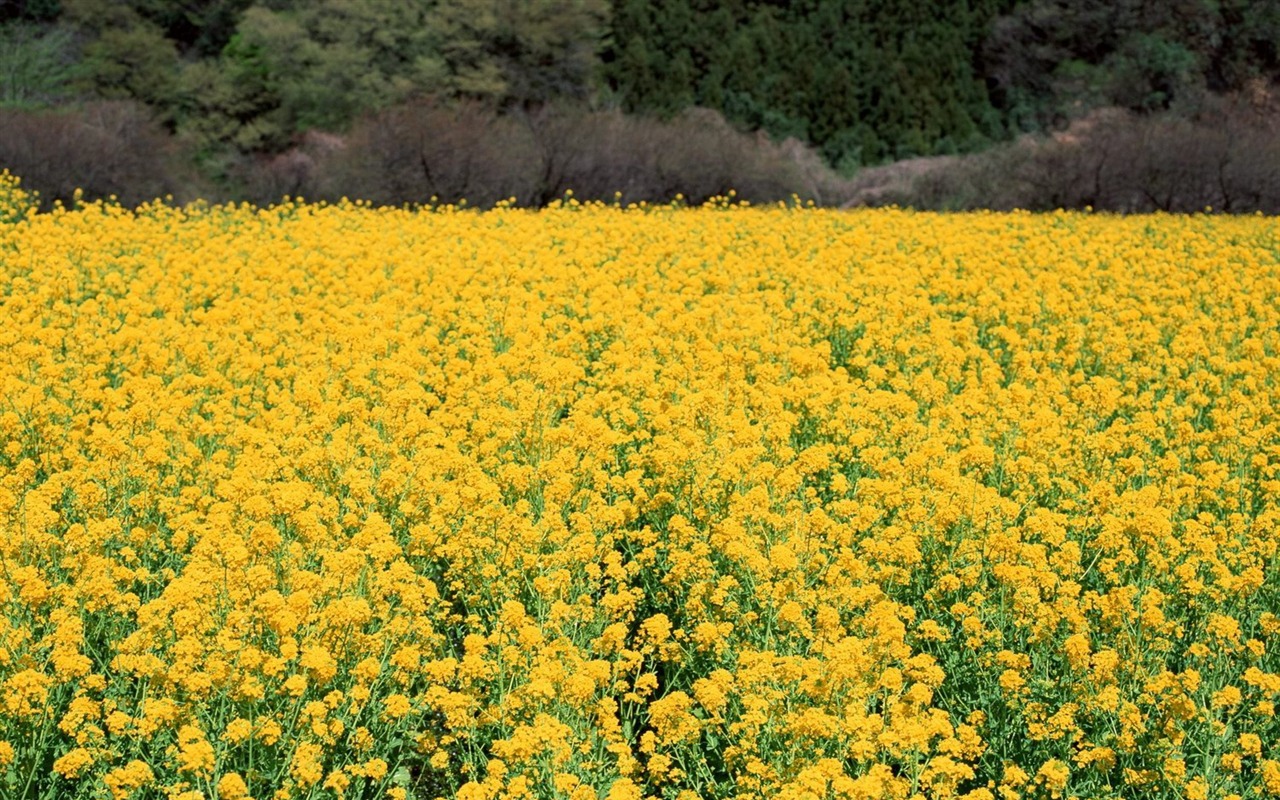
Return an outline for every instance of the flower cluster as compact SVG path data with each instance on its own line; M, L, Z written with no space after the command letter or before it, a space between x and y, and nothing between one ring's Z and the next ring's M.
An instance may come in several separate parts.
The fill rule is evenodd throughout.
M0 787L6 797L286 800L305 798L663 800L880 798L1259 797L1280 794L1280 224L1267 218L847 212L732 206L615 209L567 202L541 212L373 209L359 204L121 209L110 205L0 216Z

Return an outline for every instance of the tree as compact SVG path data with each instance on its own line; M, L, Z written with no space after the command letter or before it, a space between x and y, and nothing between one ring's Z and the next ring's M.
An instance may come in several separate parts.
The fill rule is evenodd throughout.
M17 21L28 22L55 22L62 10L60 0L0 0L0 24Z
M198 152L207 154L229 144L240 152L281 150L285 147L294 132L294 121L288 118L282 105L261 47L247 43L242 37L236 36L224 47L221 58L199 60L188 65L183 71L178 111L180 132L195 145Z
M974 59L989 23L1011 0L981 0L952 4L922 4L908 0L809 0L805 2L710 2L706 0L614 0L613 46L603 55L608 86L628 110L669 114L693 104L715 108L743 127L763 128L776 138L795 136L820 147L831 163L846 169L899 154L927 154L943 149L966 149L1001 132Z
M1032 0L997 19L982 49L982 64L993 86L994 104L1025 128L1043 127L1105 105L1116 105L1136 111L1154 111L1194 102L1204 91L1233 92L1244 90L1252 80L1270 82L1280 78L1277 44L1280 40L1280 0Z
M83 83L98 96L107 99L137 99L157 110L167 119L177 95L179 63L177 51L172 42L153 24L140 20L133 25L105 29L83 48Z
M253 4L253 0L126 0L140 16L156 24L183 54L199 58L216 57L230 41L245 11Z
M443 65L442 90L447 94L530 108L558 100L587 101L594 93L600 47L606 32L609 8L605 0L439 0L427 18L436 35L438 48Z
M221 52L214 68L202 64L188 69L184 102L186 126L204 140L219 139L250 149L279 149L296 133L313 128L340 130L362 115L391 106L418 95L477 99L495 104L527 108L567 98L584 101L591 96L607 14L606 0L315 0L276 0L256 3L245 11L235 34Z
M76 76L76 65L72 32L64 27L43 26L25 22L16 21L0 25L0 106L15 107L43 105L57 102L72 93L72 85Z
M104 99L136 99L152 107L167 121L171 121L174 101L177 97L179 62L177 47L155 23L140 15L132 5L111 0L65 0L63 6L65 17L87 41L83 47L79 83L84 90Z
M433 87L439 80L441 66L432 32L427 24L427 4L397 0L319 0L315 2L278 3L275 8L257 4L247 10L238 28L237 51L225 53L229 66L238 59L256 61L264 72L264 83L273 94L287 128L296 131L314 128L339 129L359 114L399 102L420 89Z

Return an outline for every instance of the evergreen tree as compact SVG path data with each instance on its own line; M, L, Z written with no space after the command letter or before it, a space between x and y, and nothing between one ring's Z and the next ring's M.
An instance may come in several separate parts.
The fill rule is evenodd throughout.
M606 76L613 91L630 111L669 113L691 103L713 107L744 127L762 127L775 136L796 136L820 147L832 163L847 168L896 156L969 148L1001 132L974 60L989 23L1008 3L995 0L939 5L896 0L807 0L803 2L703 2L699 0L620 0L614 4L614 41L626 44L606 56ZM650 66L649 70L635 68L640 52Z

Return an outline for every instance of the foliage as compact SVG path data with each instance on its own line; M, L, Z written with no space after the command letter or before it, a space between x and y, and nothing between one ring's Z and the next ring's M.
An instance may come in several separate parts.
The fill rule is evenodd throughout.
M822 148L831 163L850 169L890 158L969 148L1000 130L972 60L992 16L1004 6L991 0L976 3L931 5L908 2L868 2L864 0L787 4L702 3L695 0L665 0L661 3L619 0L614 12L614 47L605 70L611 86L629 110L671 112L693 103L720 110L737 123L766 130L776 137L796 136Z
M1280 76L1280 58L1275 43L1280 40L1280 1L1225 0L1154 3L1143 0L1085 0L1067 3L1056 0L1035 0L1018 5L1011 13L996 20L983 49L983 69L993 83L993 100L1024 130L1042 129L1058 119L1078 116L1096 106L1116 105L1146 112L1196 100L1199 93L1241 91L1258 79L1268 84Z
M395 0L325 0L290 4L277 10L262 5L249 8L238 28L237 47L228 55L260 65L265 83L275 95L286 134L310 128L336 129L363 112L397 103L438 75L425 14L420 6Z
M437 3L429 23L439 32L441 49L451 77L441 88L447 93L476 98L489 98L506 105L533 107L555 102L587 100L592 96L598 68L598 57L607 28L609 8L603 0L454 0Z
M776 140L793 138L821 152L829 165L848 175L866 165L916 156L973 152L1015 133L1053 129L1098 107L1118 106L1145 113L1184 110L1212 94L1264 91L1280 76L1280 0L1182 0L1169 4L1141 0L978 0L930 5L902 0L813 0L798 3L689 0L315 0L4 0L0 5L10 104L61 101L78 95L142 101L192 145L203 165L229 164L245 153L283 154L309 130L344 132L359 118L423 97L484 101L496 108L528 112L569 103L591 110L620 108L641 116L672 117L696 106L717 111L742 130L763 130Z
M42 22L46 23L57 19L62 10L61 0L0 0L0 24L17 21L30 22Z
M147 22L131 26L107 29L84 47L84 69L88 88L103 99L138 100L162 111L171 110L177 96L177 73L179 65L176 50L171 41L165 38L159 29Z
M0 107L30 107L50 104L65 99L72 94L72 85L76 76L76 65L71 31L63 27L42 27L26 22L0 22Z

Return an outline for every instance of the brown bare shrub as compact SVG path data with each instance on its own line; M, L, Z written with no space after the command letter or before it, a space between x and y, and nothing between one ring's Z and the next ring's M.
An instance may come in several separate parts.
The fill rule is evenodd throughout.
M955 210L977 208L1046 210L1091 208L1124 213L1159 211L1189 213L1212 209L1228 213L1280 212L1280 139L1276 135L1274 119L1245 104L1211 99L1193 114L1141 116L1113 109L1091 115L1052 137L1024 139L982 154L966 157L925 175L878 200L923 208Z
M273 204L288 198L310 197L318 188L320 164L346 148L346 140L341 136L316 130L303 133L288 150L278 153L245 154L234 157L227 171L229 183L238 187L237 198L262 206Z
M102 101L68 109L38 110L0 109L0 166L22 177L25 187L38 191L44 208L55 202L72 203L76 189L82 189L87 200L115 196L123 205L132 206L170 194L183 195L187 184L176 168L174 140L163 130L143 104L129 101Z
M796 156L765 137L739 133L716 112L696 108L668 121L625 115L618 111L572 112L549 110L529 121L541 151L540 203L547 202L570 190L582 198L628 202L666 202L680 195L693 204L734 191L739 199L758 203L785 200L795 194L810 197L817 193Z
M308 181L310 194L331 198L349 196L387 204L466 201L480 207L511 198L521 205L542 206L572 191L579 199L666 202L680 195L693 204L735 189L739 198L755 202L785 200L794 194L821 200L823 174L814 170L797 143L778 145L764 138L738 133L715 112L697 111L666 121L625 115L617 111L596 111L559 107L501 113L480 104L422 101L376 114L357 124L342 146L314 156L313 178Z
M521 202L529 202L535 193L537 153L529 132L517 120L499 115L478 102L448 103L424 101L393 108L358 122L341 148L331 148L315 157L319 165L310 192L333 200L343 196L384 204L469 201L472 205L485 206L514 197Z

